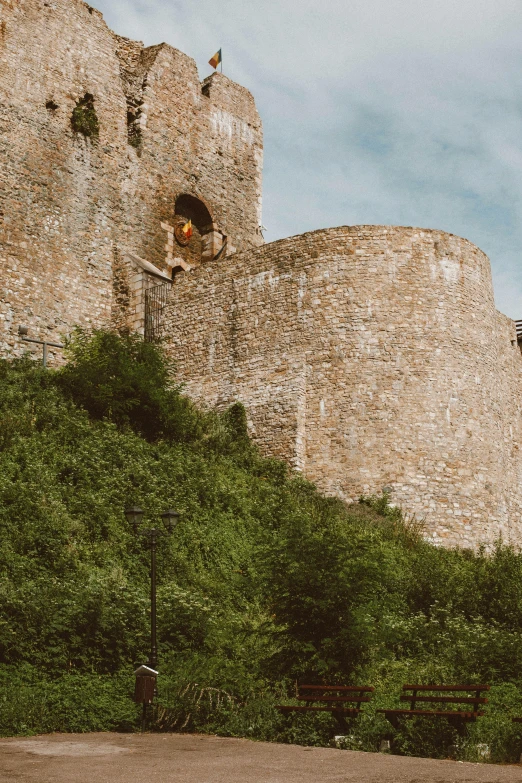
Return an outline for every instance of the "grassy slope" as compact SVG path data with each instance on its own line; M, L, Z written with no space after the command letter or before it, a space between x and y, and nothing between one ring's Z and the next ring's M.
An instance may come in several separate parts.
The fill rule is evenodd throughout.
M438 550L427 544L382 499L349 508L319 495L314 488L273 460L263 460L247 440L240 408L220 416L198 413L169 382L171 369L157 352L130 339L101 334L77 336L67 371L45 373L29 361L0 364L0 676L9 686L0 699L0 732L8 734L36 731L133 728L138 713L130 698L133 664L146 660L148 641L148 553L129 531L122 509L137 502L153 520L170 505L183 512L176 534L161 543L159 561L160 708L157 727L195 729L284 741L327 743L332 728L330 718L281 717L272 707L300 679L370 682L378 687L376 705L394 705L402 681L486 681L494 684L489 715L471 729L471 739L459 752L472 759L476 742L489 742L496 760L516 756L518 738L508 719L510 712L522 714L520 674L522 663L522 558L502 546L493 556ZM403 752L441 755L452 734L443 724L436 730L419 722L396 736L396 747ZM384 719L367 716L354 729L349 745L373 750L390 728Z

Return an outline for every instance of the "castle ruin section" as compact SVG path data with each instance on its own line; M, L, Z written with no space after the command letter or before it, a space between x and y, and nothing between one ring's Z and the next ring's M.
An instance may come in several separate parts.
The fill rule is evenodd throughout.
M467 241L443 232L409 228L364 226L323 230L264 245L261 228L262 126L251 94L219 72L200 82L194 60L166 44L149 47L111 33L99 12L80 0L0 0L0 355L20 355L29 347L18 338L18 325L28 326L31 337L59 342L77 325L135 331L152 340L162 335L190 395L205 406L223 408L238 399L246 404L251 432L264 453L281 457L325 491L349 501L389 488L392 500L424 522L429 539L445 545L475 546L499 537L522 545L522 322L515 323L495 310L488 257Z
M160 230L160 223L179 225L191 220L195 232L189 246L174 244L175 255L192 265L211 259L219 253L226 239L228 253L263 244L261 232L262 132L260 119L251 94L244 88L217 72L200 83L195 61L166 44L149 48L115 37L128 109L129 151L129 175L125 184L123 205L130 235L139 240L134 249L136 253L164 269L167 235Z
M111 316L113 250L117 233L116 224L119 213L119 181L126 148L126 103L119 83L119 69L112 38L99 14L76 0L54 0L46 3L35 0L1 0L0 12L0 154L0 345L3 352L27 350L17 339L18 323L29 325L32 335L57 341L76 324L86 326L108 323ZM86 120L81 133L72 129L73 112L79 121Z
M495 311L489 259L468 241L443 232L408 228L361 226L325 230L287 239L229 258L222 266L204 266L176 279L166 323L169 345L189 394L205 405L223 407L237 399L246 405L252 433L264 452L287 460L325 491L352 502L362 494L379 493L389 487L393 501L425 523L427 536L437 543L470 547L499 538L522 544L522 455L521 406L522 358L517 342L514 322Z
M260 245L262 129L252 96L247 90L217 73L200 83L194 60L165 44L147 48L112 34L98 11L80 0L0 0L0 351L12 355L28 349L17 337L18 324L28 325L32 336L58 341L74 327L112 325L143 330L133 309L133 286L152 287L160 278L234 252ZM194 234L189 246L176 239L181 225L192 219ZM146 283L135 281L136 267L130 256L142 258L141 273L154 268Z

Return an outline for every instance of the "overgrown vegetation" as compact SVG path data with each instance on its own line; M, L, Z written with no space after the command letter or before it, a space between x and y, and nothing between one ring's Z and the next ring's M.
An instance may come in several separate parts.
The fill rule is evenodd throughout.
M156 729L192 730L289 742L327 745L338 730L330 716L280 715L273 706L292 697L295 681L374 684L376 700L351 728L344 745L373 751L392 730L376 708L396 705L403 682L485 682L493 685L487 713L458 744L458 758L477 759L477 744L488 743L493 761L514 760L520 753L520 731L509 718L522 712L522 555L500 544L492 554L435 549L382 498L371 498L351 507L324 496L278 461L261 458L247 437L245 410L238 404L222 414L198 411L175 383L174 369L158 348L136 337L78 331L69 347L69 364L59 371L45 371L28 359L0 362L0 676L0 734L51 731L131 730L138 725L138 709L131 700L133 665L146 661L148 650L148 553L128 528L123 509L136 502L152 520L171 505L183 514L174 537L161 541L159 560L160 705L155 716ZM443 757L456 738L447 725L415 720L394 735L395 752Z
M71 125L74 132L82 134L85 137L96 141L99 137L99 122L94 105L94 98L91 94L87 93L84 97L79 100L73 111L71 119Z

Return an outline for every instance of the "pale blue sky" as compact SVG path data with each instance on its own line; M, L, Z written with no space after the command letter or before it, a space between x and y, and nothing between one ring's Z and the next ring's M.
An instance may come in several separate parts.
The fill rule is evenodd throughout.
M239 0L92 0L114 31L150 45L165 41L195 58L202 78L213 72L207 61L219 47L223 48L225 75L251 89L263 120L265 136L264 219L267 241L321 227L348 224L397 224L441 229L466 237L480 247L491 257L498 308L518 320L522 316L522 3L518 0L326 0L321 3L308 0L266 0L256 3Z

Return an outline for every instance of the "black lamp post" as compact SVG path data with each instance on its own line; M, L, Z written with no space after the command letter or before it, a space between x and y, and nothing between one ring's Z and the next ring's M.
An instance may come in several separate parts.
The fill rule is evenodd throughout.
M179 513L173 509L169 509L161 514L165 529L161 529L154 527L146 529L141 529L141 524L143 516L143 511L136 506L125 509L125 514L129 522L132 526L135 534L142 536L148 540L151 551L151 648L150 652L149 665L152 669L156 669L158 660L157 653L156 610L156 546L158 538L164 537L172 534L179 520Z

